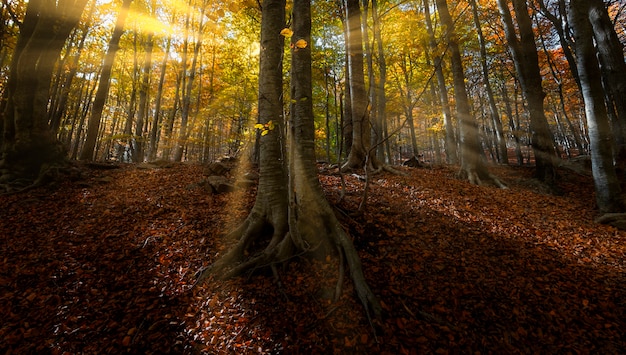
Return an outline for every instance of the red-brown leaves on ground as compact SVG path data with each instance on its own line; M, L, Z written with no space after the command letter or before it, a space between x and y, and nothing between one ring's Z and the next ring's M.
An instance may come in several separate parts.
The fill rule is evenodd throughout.
M456 179L451 169L405 169L409 176L380 175L373 177L367 212L357 217L349 217L358 207L364 182L347 175L347 197L337 205L339 218L355 240L369 284L380 298L384 311L383 319L370 326L346 276L343 293L338 301L333 301L338 272L337 262L308 261L297 257L280 271L280 288L271 273L227 281L210 281L192 288L195 272L217 258L233 241L225 240L224 233L246 215L254 199L254 189L213 196L196 183L203 179L201 166L180 164L168 169L138 169L132 165L116 170L90 170L85 180L0 198L0 318L0 352L5 353L376 353L399 354L438 353L618 353L626 348L625 259L626 233L594 223L592 180L564 172L560 183L565 195L556 197L543 194L530 178L530 171L522 168L493 169L511 188L506 190L474 186ZM320 176L330 201L337 204L341 184L337 176Z

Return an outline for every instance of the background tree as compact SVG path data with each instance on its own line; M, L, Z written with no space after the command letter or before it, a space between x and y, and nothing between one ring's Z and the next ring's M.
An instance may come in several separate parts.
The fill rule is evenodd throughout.
M446 160L448 164L456 164L458 160L457 142L453 120L445 78L443 71L443 61L442 56L439 52L432 23L430 12L430 4L428 0L423 0L426 28L428 32L429 42L429 48L433 54L433 63L439 91L439 99L444 120L445 134L444 148L446 153Z
M113 67L115 56L119 48L119 42L124 30L124 24L128 15L128 10L132 0L124 0L121 6L112 35L111 36L106 54L102 65L102 69L97 90L88 124L87 133L80 157L81 160L90 161L94 159L95 149L98 137L103 112L109 90L111 73Z

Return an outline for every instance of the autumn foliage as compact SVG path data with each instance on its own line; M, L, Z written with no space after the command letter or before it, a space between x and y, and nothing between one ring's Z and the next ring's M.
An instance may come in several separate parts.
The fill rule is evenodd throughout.
M346 276L342 297L336 302L331 301L337 282L337 261L312 261L296 258L280 273L282 288L272 275L261 274L227 281L209 281L193 288L195 272L221 255L233 242L222 235L245 216L254 199L254 188L222 194L211 194L199 183L204 179L202 165L178 164L171 167L141 169L135 164L109 170L82 167L83 178L0 198L0 318L0 352L7 354L48 353L58 354L95 353L377 353L389 354L454 353L618 353L626 348L625 232L594 223L593 185L590 177L561 170L559 184L565 194L557 197L545 194L526 168L493 168L510 190L474 186L455 178L455 171L448 168L403 168L407 176L381 174L372 178L367 211L356 216L364 182L347 175L347 196L339 203L340 178L324 168L320 176L327 195L359 251L369 284L380 299L385 312L382 319L370 326Z

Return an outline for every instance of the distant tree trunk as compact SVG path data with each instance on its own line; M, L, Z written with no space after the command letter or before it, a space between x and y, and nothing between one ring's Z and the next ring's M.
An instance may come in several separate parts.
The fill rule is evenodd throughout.
M156 160L158 144L158 133L161 126L161 104L163 93L165 78L171 45L171 37L168 37L165 52L161 66L158 87L155 96L155 105L153 123L150 132L149 142L150 142L148 157L149 162Z
M167 143L163 150L162 158L169 161L172 149L176 144L174 140L173 129L174 121L176 117L177 112L179 109L180 94L182 83L180 76L177 79L175 93L173 101L173 106L169 113L165 122L164 123L164 132L165 139Z
M377 122L377 133L375 143L377 146L377 157L379 161L384 163L389 160L385 159L385 150L382 144L386 138L385 130L386 110L386 92L385 88L387 80L387 67L380 26L380 18L378 12L378 4L377 0L372 0L372 11L373 33L375 41L377 45L377 61L379 72L379 78L375 88L376 102L375 121Z
M566 33L567 29L563 20L563 16L565 16L565 4L564 0L557 0L559 10L558 17L547 9L544 0L538 0L541 12L552 24L557 33L559 39L559 43L568 63L571 72L580 90L580 80L576 63L574 56L572 52L571 45Z
M430 6L428 0L423 0L425 13L426 27L429 37L429 45L430 49L433 53L434 68L439 90L440 102L444 119L445 137L444 149L446 154L446 162L449 164L457 164L458 160L457 143L450 105L442 66L443 62L441 55L436 54L436 44L432 22L430 16Z
M87 135L80 156L80 160L92 161L94 158L96 144L99 132L104 107L107 97L110 85L110 79L115 56L119 48L119 42L124 30L124 25L128 12L132 0L124 0L120 8L113 33L109 42L108 48L105 55L99 80L99 84L94 101L90 118L88 122Z
M277 126L262 137L259 187L255 204L247 219L234 234L240 237L239 242L224 256L199 275L201 280L210 273L224 277L235 276L247 271L269 266L276 272L275 264L280 264L297 255L304 254L324 260L326 256L341 254L340 260L348 265L356 292L368 315L379 316L382 307L365 281L361 262L352 242L336 218L334 212L324 196L318 177L315 162L315 152L311 70L310 0L294 0L293 5L292 41L291 120L289 127L290 152L286 156L282 142L284 136L281 99L282 95L282 68L281 61L283 40L276 36L284 26L284 2L280 0L264 0L262 13L262 46L259 91L259 114L261 123L276 122ZM245 258L248 247L269 238L264 249Z
M542 87L542 79L540 71L537 51L532 24L525 0L512 0L519 30L519 40L516 33L508 3L506 0L497 0L505 30L506 38L512 54L524 95L527 101L527 107L530 118L531 142L535 158L536 170L536 177L550 187L556 188L556 153L552 136L544 111L544 100L545 94Z
M133 123L136 115L137 107L137 95L139 83L140 70L138 56L139 52L137 48L137 31L134 31L133 42L133 66L131 71L131 88L128 106L126 110L126 119L124 123L123 135L125 144L118 146L118 151L117 156L120 161L129 162L133 161L135 156L132 133ZM96 156L98 150L96 148Z
M145 47L144 59L142 71L142 79L139 90L139 104L134 136L132 140L135 146L134 148L133 161L136 162L143 162L145 154L144 150L145 148L143 132L145 123L147 122L148 116L149 86L152 62L153 39L153 35L151 32L147 37Z
M187 72L186 66L188 35L185 40L185 54L183 58L182 78L183 82L182 86L181 123L179 135L174 151L173 161L181 161L183 157L183 153L186 146L189 133L188 125L191 112L191 103L192 91L195 80L200 50L202 43L202 36L204 24L204 15L207 3L205 2L201 10L200 19L197 36L198 36L193 48L193 56L191 66ZM188 19L187 27L191 26ZM195 16L192 14L188 14L188 16ZM190 31L188 27L186 31Z
M413 156L417 157L419 154L415 129L415 123L413 115L413 111L416 103L413 96L412 79L413 69L412 60L408 51L400 54L399 64L402 78L397 80L398 89L400 96L409 132L411 147L411 152Z
M69 64L69 71L65 75L65 79L60 87L53 104L51 104L50 115L50 125L53 132L58 135L62 118L66 112L72 84L77 72L80 57L84 48L88 33L92 23L87 23L82 30L82 34L78 42L76 50ZM96 2L94 1L90 7L88 17L91 21L95 7ZM60 75L58 79L62 78Z
M567 110L565 106L565 100L563 86L563 80L561 75L558 71L553 62L551 55L546 46L545 41L542 35L540 35L541 44L547 59L548 66L552 75L552 76L558 87L558 91L560 103L560 108L562 113L565 120L568 123L568 127L572 133L576 146L578 150L579 154L583 154L583 147L579 132L573 125L568 117ZM576 69L577 82L580 88L580 78L578 74L578 70Z
M347 54L348 52L348 64L351 110L350 115L352 130L352 141L350 150L346 162L341 168L345 170L363 168L366 160L370 144L370 134L367 93L365 85L364 72L363 43L361 25L361 13L359 0L346 0L346 24L348 43Z
M600 70L596 57L596 52L594 46L592 24L590 20L590 11L595 11L590 8L590 3L585 0L571 0L569 8L570 23L571 23L576 41L576 55L585 105L585 109L589 131L590 147L592 163L592 170L596 193L596 201L601 212L606 213L624 212L624 202L621 193L620 183L613 164L613 156L611 130L604 101Z
M474 25L476 29L480 47L480 59L482 71L482 76L483 84L485 88L489 105L490 118L494 128L496 141L495 144L497 149L498 161L502 164L508 164L506 139L504 132L500 114L497 107L493 90L489 78L490 71L487 61L486 42L483 34L477 7L476 0L470 0L470 4L472 7Z
M87 1L83 0L78 1L60 0L53 2L38 0L31 0L28 4L11 62L9 77L6 88L6 97L8 101L4 105L2 138L1 136L0 182L13 182L22 179L38 182L52 165L65 161L65 151L48 124L48 113L49 92L52 79L53 68L59 57L65 42L73 29L78 23Z
M499 180L489 173L483 157L482 147L479 138L478 125L475 118L471 115L469 101L465 85L465 76L459 47L454 30L454 24L448 10L447 0L436 0L437 8L441 22L445 29L445 35L450 52L452 70L457 113L459 119L461 155L461 168L459 175L463 178L468 179L471 183L480 185L485 184L494 184L500 187L505 187Z

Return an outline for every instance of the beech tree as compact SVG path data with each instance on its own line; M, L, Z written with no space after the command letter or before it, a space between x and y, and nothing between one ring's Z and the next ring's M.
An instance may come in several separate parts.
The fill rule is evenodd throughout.
M624 212L624 203L619 180L616 173L613 161L613 150L611 130L604 99L600 69L594 46L592 20L595 15L589 2L580 0L571 0L569 7L569 16L576 42L576 54L577 64L584 101L589 133L592 169L596 193L596 201L601 213L619 213ZM620 215L606 215L599 220L610 223L621 220L626 220L626 214Z
M617 150L618 162L622 167L626 166L626 64L624 60L623 44L620 42L613 23L608 14L603 0L589 0L588 17L592 26L593 36L595 40L597 52L600 59L602 69L601 73L607 86L606 95L607 101L611 108L615 108L616 119L613 125L614 129L613 133L617 143Z
M361 25L361 12L359 0L345 0L345 7L346 49L348 59L347 62L348 80L350 100L350 111L346 119L351 121L352 133L349 152L347 159L342 168L345 169L353 169L362 168L366 162L370 141L370 133L368 103L367 93L365 84L363 52L363 39Z
M436 0L436 4L439 16L442 24L445 28L445 37L449 48L454 87L454 94L456 101L456 106L460 129L461 167L459 175L474 184L493 184L503 188L504 186L496 177L489 173L483 156L481 144L479 139L478 126L475 117L471 115L468 96L465 85L465 77L458 40L455 34L453 21L448 9L447 0Z
M48 124L49 114L48 110L49 92L54 68L69 34L77 25L88 0L61 0L54 2L38 0L31 0L28 4L10 66L10 72L6 90L7 101L4 105L2 134L1 141L0 180L4 183L12 183L22 180L39 182L52 166L62 163L65 159L65 151Z
M550 187L555 187L556 179L556 152L551 132L544 111L544 99L546 95L543 90L537 50L531 21L526 0L497 0L500 11L507 41L512 55L524 96L527 102L527 107L530 118L531 141L536 165L536 177ZM516 16L517 26L514 25L509 5L511 1ZM516 27L519 32L519 38L516 32Z
M313 257L325 259L326 255L335 254L347 263L358 296L365 308L367 315L377 316L381 310L381 306L366 282L359 257L351 240L335 217L334 212L325 198L318 179L315 161L315 154L311 72L311 32L310 0L295 0L293 5L292 30L285 29L285 0L264 0L262 5L260 70L259 79L259 125L263 126L264 132L261 136L259 169L260 174L256 201L248 217L231 235L238 238L237 244L227 253L209 267L199 273L199 281L211 275L231 277L262 267L270 267L276 275L276 265L284 262L296 255L307 254ZM283 82L282 59L284 40L280 34L291 37L292 68L291 73L291 116L287 130L283 117L282 86ZM259 250L249 250L263 241L265 246Z

